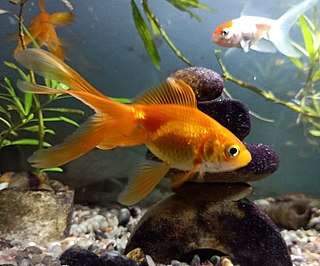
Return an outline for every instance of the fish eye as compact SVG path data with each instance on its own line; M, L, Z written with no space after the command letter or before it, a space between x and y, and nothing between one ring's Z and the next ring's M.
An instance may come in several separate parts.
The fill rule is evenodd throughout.
M226 156L230 158L234 158L239 155L240 151L240 147L237 145L233 145L229 147L228 147L226 151Z
M221 32L221 37L227 37L229 33L229 30L225 28L225 30L224 28Z

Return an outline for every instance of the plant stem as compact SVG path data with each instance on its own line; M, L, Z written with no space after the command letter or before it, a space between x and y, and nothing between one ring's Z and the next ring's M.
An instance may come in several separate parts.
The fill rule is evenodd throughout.
M38 135L39 139L38 145L38 149L42 149L43 147L44 140L45 134L45 128L43 118L43 114L41 106L41 103L38 95L33 95L33 97L35 104L37 112L39 129ZM23 15L24 1L21 1L20 6L18 17L19 27L19 36L22 46L23 49L27 49L24 40L23 19ZM30 80L32 83L36 83L35 80L34 72L30 70Z
M297 106L292 103L285 101L282 100L278 98L271 92L267 92L261 89L243 81L236 78L231 75L230 75L222 61L220 55L219 56L220 51L215 50L215 54L218 62L222 70L222 78L226 81L230 81L244 88L246 88L261 96L267 100L284 106L295 111L296 112L307 117L320 118L320 114L313 114L304 110L299 106Z
M189 66L193 66L193 65L181 52L173 43L168 36L165 31L160 24L157 18L151 10L148 4L148 1L146 0L142 0L142 5L144 10L153 21L155 25L158 29L160 33L163 38L167 43L172 50L177 56L179 58L183 61Z

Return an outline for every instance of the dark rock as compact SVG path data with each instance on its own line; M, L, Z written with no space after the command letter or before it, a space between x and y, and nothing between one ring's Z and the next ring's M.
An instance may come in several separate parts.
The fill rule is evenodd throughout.
M13 245L12 245L10 240L1 239L0 242L0 250L8 249L13 247Z
M191 67L179 70L169 76L175 78L180 79L190 85L194 92L198 101L209 101L215 99L220 96L224 88L224 84L223 80L220 75L213 71L213 70L202 67Z
M137 216L141 215L141 209L137 206L130 206L129 208L131 216L134 218L139 217Z
M143 216L132 235L126 248L125 253L139 247L157 262L169 264L173 260L180 260L186 254L196 249L210 249L218 251L225 255L230 257L235 263L248 266L265 266L273 265L286 266L292 265L289 253L286 244L282 238L278 229L270 219L263 213L259 209L254 203L246 199L235 201L226 200L224 201L212 201L207 198L203 199L197 198L193 200L193 194L190 190L189 198L185 198L175 194L171 196L152 208ZM203 186L202 195L206 195L213 192L212 187L217 185L208 183ZM193 184L194 187L204 184ZM208 191L206 187L211 187Z
M124 208L120 210L118 217L119 221L119 225L126 226L130 220L131 214L129 210L130 209Z
M242 140L250 133L251 127L250 117L248 108L244 104L237 100L229 99L225 99L221 100L203 101L198 103L199 110L200 110L213 118L222 125L227 128L235 135L241 140Z
M138 266L139 264L133 260L129 258L119 255L109 255L111 254L100 257L103 266Z
M82 248L78 246L75 246L68 249L61 255L60 260L62 265L75 266L91 266L93 265L98 266L102 266L104 265L98 256L94 253Z

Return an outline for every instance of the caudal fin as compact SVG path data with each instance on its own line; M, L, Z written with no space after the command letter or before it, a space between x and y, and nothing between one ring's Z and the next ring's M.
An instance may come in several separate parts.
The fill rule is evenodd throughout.
M97 114L91 117L76 130L73 134L68 137L60 144L47 149L42 149L34 153L28 160L32 165L33 167L42 168L49 168L62 165L72 160L81 156L91 150L107 137L107 133L110 129L110 125L109 120L104 119L101 115Z
M268 39L274 44L278 51L287 56L292 57L299 57L302 55L290 44L289 32L291 28L296 22L300 16L315 5L317 4L317 0L305 0L290 9L275 22L275 24L269 32Z
M47 78L51 79L56 80L68 86L71 90L86 91L98 96L103 97L107 97L97 90L91 85L78 73L71 68L58 58L52 54L42 49L31 48L15 52L14 56L17 61L27 68L34 71L38 74Z
M144 129L136 125L131 106L112 101L108 98L95 95L85 91L65 90L60 93L69 94L77 98L96 111L96 114L90 118L60 144L48 149L43 149L36 152L29 158L29 162L33 164L34 167L43 168L58 166L62 165L72 160L81 156L97 146L102 149L110 149L119 146L127 146L143 144L145 140L145 134ZM57 93L57 90L34 84L22 81L17 82L18 88L25 92L44 94L52 94Z

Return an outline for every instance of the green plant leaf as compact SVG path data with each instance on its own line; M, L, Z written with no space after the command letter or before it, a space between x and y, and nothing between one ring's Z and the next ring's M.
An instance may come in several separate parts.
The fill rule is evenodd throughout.
M314 47L312 34L311 30L308 26L305 19L305 16L301 15L303 16L300 16L300 26L303 37L304 38L305 48L309 55L310 56L312 56L314 53Z
M7 125L9 129L10 127L11 129L11 123L7 120L1 117L0 116L0 121Z
M54 167L52 168L45 168L41 169L41 172L63 172L63 169L59 167Z
M134 0L131 0L132 13L134 20L136 28L143 42L147 52L153 63L156 69L160 69L160 56L155 45L152 35L143 18Z
M39 144L39 140L35 139L29 139L25 138L27 139L21 139L13 141L9 141L9 142L10 143L5 146L18 145L37 145ZM51 147L51 144L47 142L44 142L43 145L45 147Z
M6 84L7 84L7 87L6 87L14 102L15 106L16 106L18 111L24 116L27 114L20 100L17 96L13 87L12 87L10 79L9 80L6 76L4 79Z
M201 18L194 13L189 7L190 7L190 4L183 3L183 1L177 0L167 0L167 2L168 2L176 8L180 10L180 11L187 12L190 16L190 17L195 19L199 22L201 22Z
M302 62L299 58L289 57L290 61L300 70L303 72L306 70L305 67Z
M112 100L120 103L131 103L134 101L132 99L126 98L118 98L108 97Z
M62 108L43 108L43 111L59 112L63 113L72 114L80 115L84 115L84 111L78 109Z
M312 129L310 131L309 129L309 133L313 136L318 137L320 137L320 130Z
M78 123L73 120L68 118L64 116L58 116L60 117L44 118L43 121L46 122L58 122L63 121L70 124L74 125L78 127L79 125Z
M13 63L5 61L4 63L6 66L11 68L17 71L21 78L25 81L31 82L30 81L30 80L29 76L24 73L18 66Z

